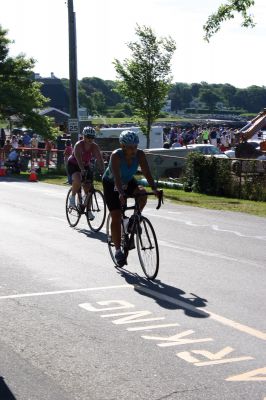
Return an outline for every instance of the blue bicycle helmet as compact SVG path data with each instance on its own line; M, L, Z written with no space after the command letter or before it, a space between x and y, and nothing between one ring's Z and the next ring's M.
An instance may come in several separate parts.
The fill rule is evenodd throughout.
M96 134L95 129L89 126L86 127L85 126L82 133L84 137L91 138L95 138Z
M139 137L137 133L133 131L127 130L121 132L119 139L120 144L126 145L138 145L139 143Z

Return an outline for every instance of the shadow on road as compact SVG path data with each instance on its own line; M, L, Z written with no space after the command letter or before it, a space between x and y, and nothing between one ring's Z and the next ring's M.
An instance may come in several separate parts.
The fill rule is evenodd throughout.
M107 242L107 238L105 233L101 232L94 232L90 230L77 228L74 228L77 232L83 234L89 238L92 239L96 239L105 243Z
M15 396L12 393L6 384L3 377L0 376L0 399L3 400L16 400Z
M192 297L183 297L186 293L181 289L168 285L159 280L150 281L137 275L132 273L125 269L121 270L118 270L118 273L125 279L127 283L134 286L134 290L140 294L140 295L148 297L154 300L160 307L165 308L171 310L183 310L185 314L190 317L197 318L208 318L209 316L208 312L206 312L200 308L206 307L208 301L207 300L196 295L191 293L189 295ZM168 296L180 303L174 304L166 299L164 296ZM163 295L164 298L158 298L157 295Z
M0 183L3 182L10 182L10 183L14 182L23 183L28 182L28 178L29 177L21 177L21 178L13 176L4 176L6 177L1 177L0 179ZM33 182L29 182L30 183L31 183Z

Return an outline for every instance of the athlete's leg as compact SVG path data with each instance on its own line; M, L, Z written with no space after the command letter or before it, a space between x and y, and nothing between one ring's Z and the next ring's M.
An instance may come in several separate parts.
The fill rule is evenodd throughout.
M145 195L146 191L142 186L139 186L134 190L133 195L142 194L142 195L137 198L137 200L140 210L142 211L146 205L147 201L147 196Z
M116 250L119 250L121 246L121 210L117 209L117 210L110 211L111 217L112 219L111 224L111 228L112 240L115 246Z
M72 196L75 197L75 196L78 192L80 190L81 184L81 174L80 172L76 172L72 174Z

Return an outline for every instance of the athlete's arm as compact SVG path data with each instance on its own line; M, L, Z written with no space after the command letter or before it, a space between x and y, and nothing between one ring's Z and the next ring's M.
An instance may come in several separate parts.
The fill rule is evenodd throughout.
M100 172L103 173L105 169L104 161L102 155L102 154L99 147L96 143L94 143L93 150L93 154L97 161L99 168Z
M118 155L119 154L113 153L110 160L111 164L112 172L113 172L115 185L120 195L123 195L123 189L121 177L120 172L120 159Z
M155 191L157 187L151 174L150 170L146 157L145 153L141 150L138 150L139 163L143 174L147 180L148 184L149 184L153 191Z
M81 171L84 171L84 165L82 159L82 152L81 145L79 142L75 144L74 149L74 155L78 163L78 165Z

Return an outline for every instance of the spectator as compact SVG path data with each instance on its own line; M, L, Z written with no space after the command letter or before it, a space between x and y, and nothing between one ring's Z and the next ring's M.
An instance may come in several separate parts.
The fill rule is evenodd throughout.
M172 145L171 148L173 148L182 147L177 138Z
M6 136L4 128L1 128L0 139L0 149L2 149L4 147L6 139Z
M73 152L73 148L70 140L67 140L66 142L66 146L64 152L64 162L67 173L68 179L68 184L72 184L71 176L68 173L67 165L68 159L71 156Z
M38 141L36 133L35 135L34 133L30 143L32 150L33 148L32 152L32 156L33 160L37 159L38 155L38 149L37 151L38 145Z
M18 160L19 154L18 156L18 152L17 150L13 148L9 154L8 157L8 161L12 162L16 162Z
M172 128L170 132L169 137L170 146L172 145L177 138L177 128L175 127L176 128Z
M202 132L203 143L206 144L208 144L209 140L209 132L207 128L205 127Z
M8 156L8 155L12 148L12 146L10 142L10 140L6 140L6 142L3 148L3 155L4 161Z
M31 138L29 134L28 135L27 130L24 134L22 139L24 147L29 147L31 142Z
M19 146L18 140L16 135L13 135L12 137L11 144L14 149L17 149Z
M51 141L48 139L46 139L45 144L45 148L47 152L46 157L46 161L47 167L48 167L51 161L52 155L52 150L53 146L52 141Z
M34 133L30 143L32 148L33 148L37 149L38 147L38 141L36 133L35 135Z
M210 142L213 146L217 147L217 132L215 128L212 128L210 134Z
M167 142L164 142L163 147L165 149L169 149L170 147L170 146L169 142L165 141Z

